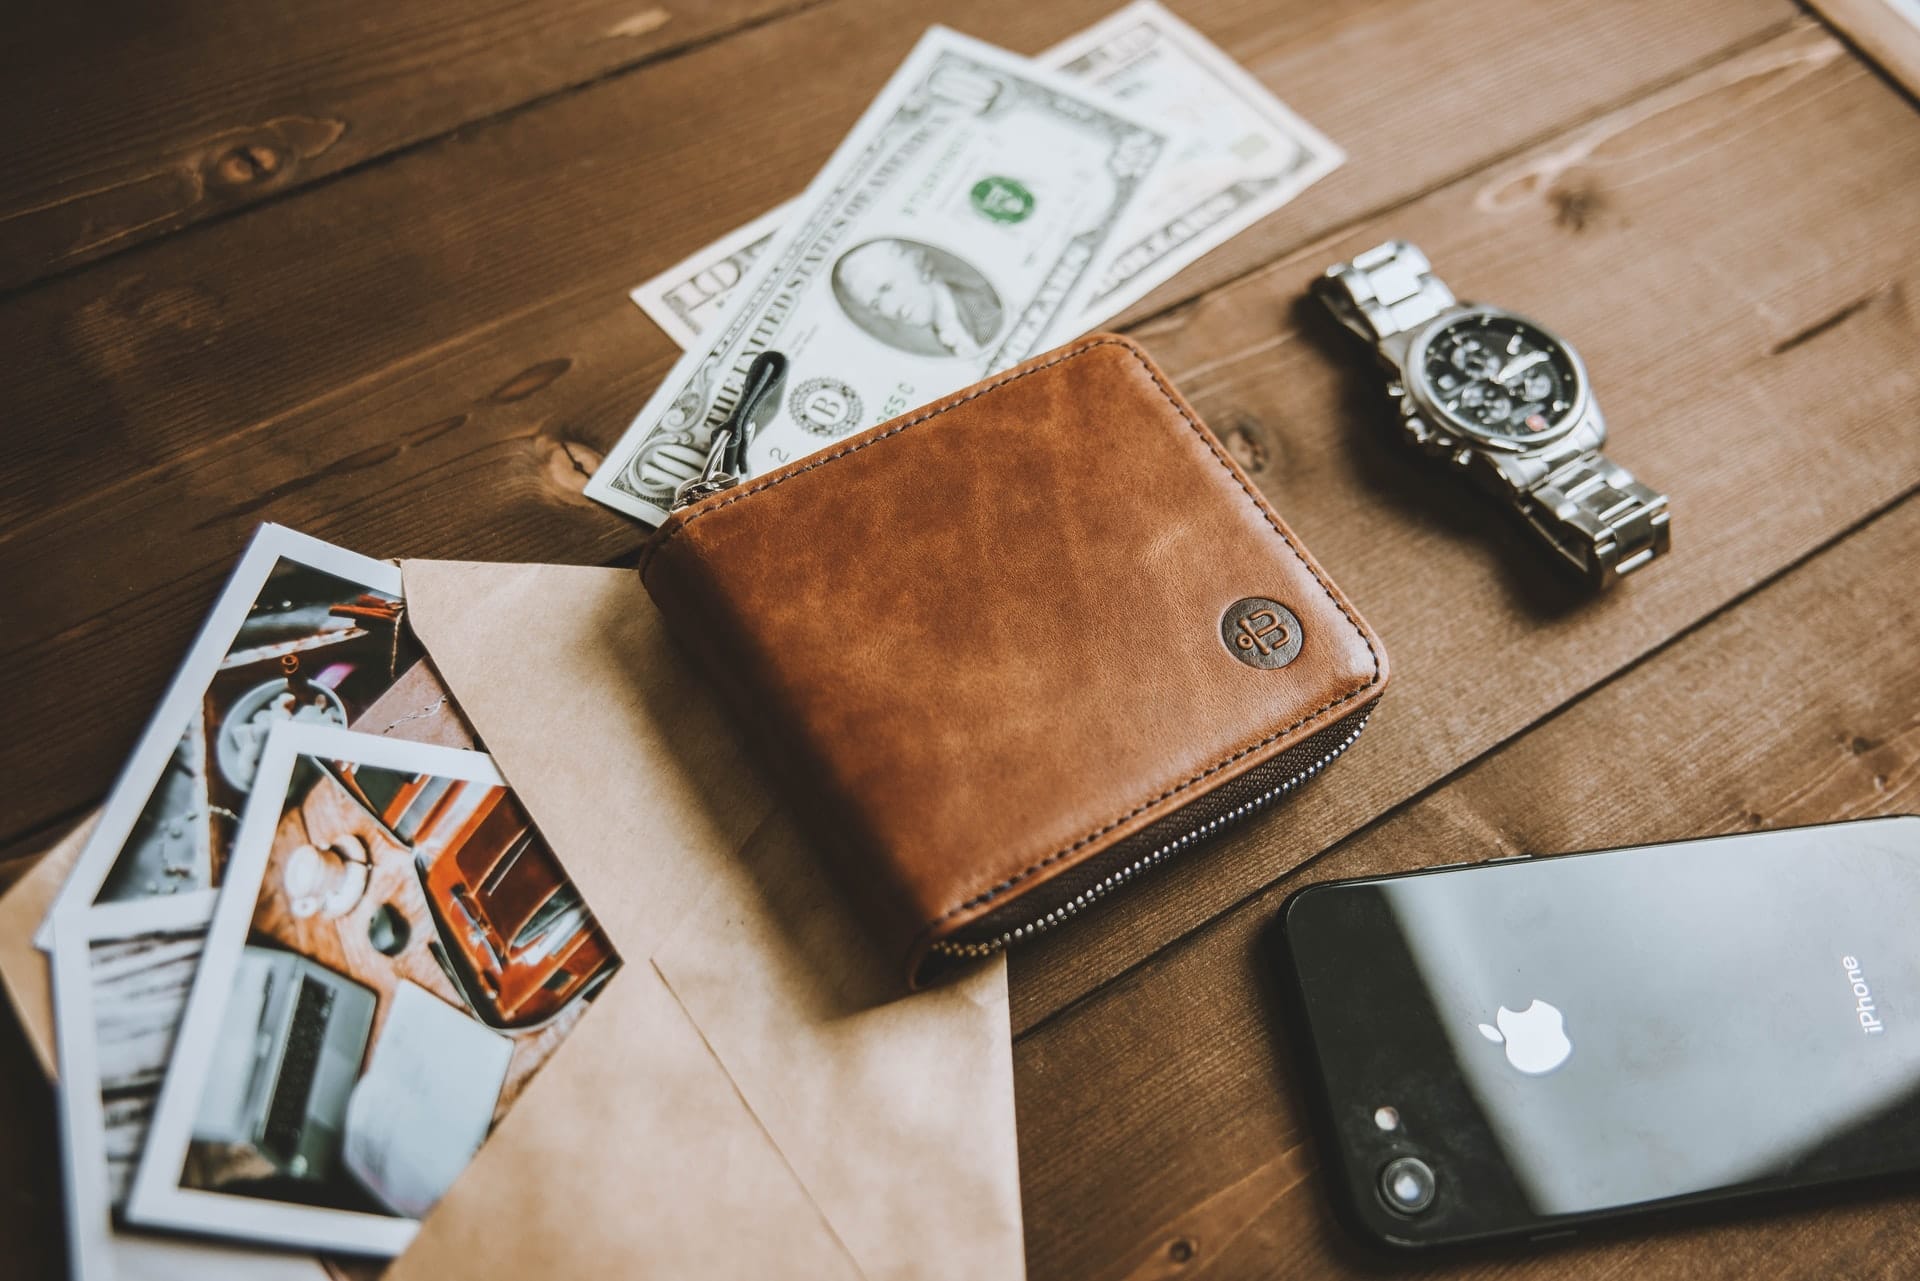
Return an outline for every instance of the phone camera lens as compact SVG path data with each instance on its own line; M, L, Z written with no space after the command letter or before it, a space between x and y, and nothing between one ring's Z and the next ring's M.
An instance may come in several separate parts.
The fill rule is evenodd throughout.
M1381 1196L1389 1208L1404 1214L1418 1214L1432 1205L1436 1191L1436 1177L1430 1165L1416 1157L1404 1156L1388 1162L1380 1171L1379 1186Z

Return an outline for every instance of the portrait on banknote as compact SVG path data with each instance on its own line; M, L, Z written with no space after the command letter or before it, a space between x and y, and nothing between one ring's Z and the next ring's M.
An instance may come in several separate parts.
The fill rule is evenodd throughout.
M1005 307L984 274L961 257L939 247L904 238L884 237L860 243L840 256L831 274L833 293L841 309L854 324L889 347L915 354L969 356L978 354L997 335L1005 319Z

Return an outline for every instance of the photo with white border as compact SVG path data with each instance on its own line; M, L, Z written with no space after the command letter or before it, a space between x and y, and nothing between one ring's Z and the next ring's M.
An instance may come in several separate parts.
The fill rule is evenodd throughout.
M54 914L86 906L105 917L87 928L91 936L137 930L140 901L171 896L196 904L202 920L211 913L231 823L244 800L267 728L280 719L294 718L346 725L360 704L375 697L405 668L400 627L401 575L398 566L351 552L282 526L263 523L235 567L107 798L101 817L34 941L46 950ZM125 927L113 924L115 914L130 918Z
M140 906L145 922L121 919L122 937L97 939L88 935L89 914L84 907L55 917L49 959L53 972L69 980L54 985L63 1184L70 1275L89 1281L330 1281L331 1274L313 1257L228 1244L123 1231L114 1220L140 1149L186 995L170 972L196 958L207 928L203 916L181 900L156 899ZM107 1068L97 1062L95 998L119 1004L114 988L152 983L151 992L126 991L125 1007L140 1014L126 1021L126 1037L109 1039ZM168 958L136 974L118 961L144 946Z
M306 724L281 723L268 739L126 1206L130 1224L347 1253L396 1255L621 963L609 940L486 754Z

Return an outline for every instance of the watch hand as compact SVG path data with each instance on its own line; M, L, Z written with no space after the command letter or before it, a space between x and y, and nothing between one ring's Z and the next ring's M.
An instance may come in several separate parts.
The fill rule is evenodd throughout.
M1495 376L1495 381L1504 384L1509 379L1547 358L1546 352L1536 350L1508 361Z

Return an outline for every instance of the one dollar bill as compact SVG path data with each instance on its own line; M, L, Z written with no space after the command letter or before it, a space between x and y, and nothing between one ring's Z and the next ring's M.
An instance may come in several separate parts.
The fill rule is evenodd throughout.
M1118 252L1088 305L1082 328L1091 329L1124 309L1195 260L1282 206L1344 162L1342 150L1295 113L1211 42L1153 0L1140 0L1036 57L1037 64L1094 85L1175 134L1170 155L1152 177L1145 195L1128 216ZM790 202L737 229L633 290L631 297L682 348L694 348L795 205Z
M1169 140L1103 94L981 42L935 26L929 30L801 198L709 331L677 364L591 479L587 494L653 524L664 519L676 489L704 465L713 429L731 412L753 358L769 348L785 353L789 368L778 408L756 433L746 463L756 475L1009 366L1081 331L1085 305L1120 245L1120 236Z

